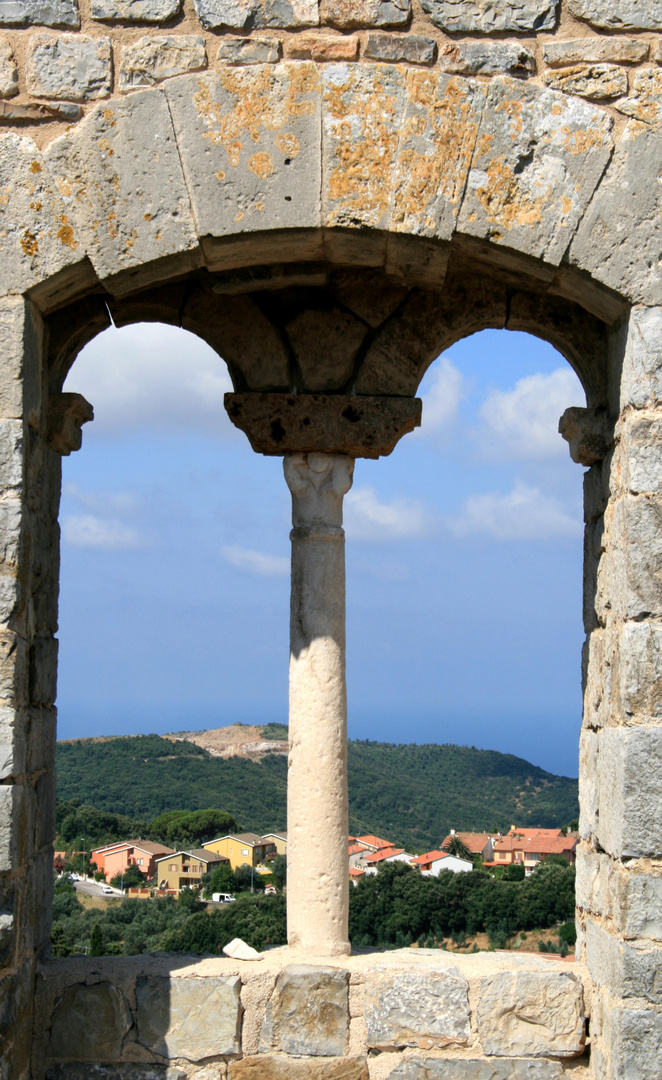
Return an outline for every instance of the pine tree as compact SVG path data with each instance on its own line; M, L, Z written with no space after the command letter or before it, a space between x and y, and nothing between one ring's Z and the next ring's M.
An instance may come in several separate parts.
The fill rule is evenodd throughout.
M89 956L96 957L104 955L103 938L101 927L97 922L91 930L90 939Z

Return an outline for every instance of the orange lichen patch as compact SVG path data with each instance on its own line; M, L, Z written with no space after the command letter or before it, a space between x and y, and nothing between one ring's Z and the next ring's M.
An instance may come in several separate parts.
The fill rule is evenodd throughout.
M280 135L276 138L276 146L284 156L295 157L300 153L300 143L294 134L289 133Z
M41 173L42 169L41 163L35 160L31 162L30 171L33 173Z
M549 191L533 200L528 192L522 190L514 172L505 162L503 156L491 161L487 167L487 185L477 188L476 195L485 210L487 222L498 225L508 231L517 226L532 226L541 222L543 208L549 195ZM498 238L493 232L494 239Z
M516 99L504 99L497 104L495 111L498 113L505 113L510 122L510 134L512 139L515 140L517 136L522 133L523 127L522 115L523 113L523 102Z
M224 181L226 177L226 173L222 170L220 170L216 172L216 176L219 181Z
M334 154L337 164L330 174L328 182L328 196L337 205L330 214L330 222L378 224L390 205L392 178L399 138L400 108L392 71L380 67L367 89L362 71L352 69L344 83L331 83L326 87L325 100L330 121L330 131L336 143Z
M56 183L61 195L65 198L71 197L72 193L71 183L66 177L56 176Z
M111 213L107 215L107 220L108 228L111 238L115 239L118 235L117 222L117 214Z
M111 108L107 108L103 110L103 115L106 120L112 120L114 116L114 112Z
M8 205L10 198L10 192L12 186L8 185L0 190L0 205Z
M259 179L267 179L274 174L274 164L272 156L266 152L262 152L251 156L248 161L248 167Z
M286 65L276 71L263 69L247 71L222 70L221 80L224 90L234 98L232 107L213 101L208 83L200 79L194 101L197 112L211 129L202 135L213 143L224 147L233 166L239 165L246 135L254 143L259 143L264 132L279 132L297 118L315 113L315 103L304 98L321 88L316 67L308 62L290 67ZM279 138L293 141L299 149L299 142L292 133L284 132Z
M110 157L114 156L114 151L111 147L108 139L104 138L98 141L98 147L102 153L106 153Z
M57 235L62 244L74 250L78 247L78 243L75 241L73 228L67 221L65 217L62 218L63 223L58 230Z
M26 229L20 241L21 246L25 254L31 257L35 256L38 252L39 248L37 238L35 234Z
M565 216L570 213L572 209L572 201L569 197L565 195L561 197L561 205L562 212Z
M245 215L243 211L239 211L235 216L234 220L236 221L234 222L239 222L243 220Z
M128 253L134 247L138 239L138 234L136 229L134 228L131 232L130 236L126 239L125 243L125 247Z
M561 130L564 137L564 149L574 155L585 154L591 149L595 148L598 149L603 147L605 143L607 134L605 129L597 127L589 130L580 129L574 130L564 126Z
M38 212L42 209L43 204L39 201L34 201L29 204L30 208Z
M144 216L144 220L149 222L153 220L155 216L151 213L145 213Z
M406 85L410 106L420 109L418 131L423 126L427 134L429 153L420 153L416 147L406 147L400 152L398 160L398 180L395 193L393 221L396 228L409 229L421 224L430 231L436 225L429 209L439 199L458 208L464 191L478 132L478 122L473 95L464 81L451 78L441 92L438 75L430 73L408 72ZM412 130L414 126L408 124L405 130Z

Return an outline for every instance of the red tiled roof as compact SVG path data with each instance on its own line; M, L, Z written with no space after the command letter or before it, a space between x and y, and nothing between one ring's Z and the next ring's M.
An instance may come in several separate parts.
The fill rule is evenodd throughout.
M447 836L442 843L442 848L445 848L447 844L456 837L460 839L471 852L475 854L480 854L490 840L490 835L466 832L456 832Z
M377 850L392 846L391 842L369 834L368 835L360 836L355 838L358 842L374 848Z
M544 836L551 837L560 837L562 834L561 829L523 828L519 828L512 825L507 836L515 836L523 837L528 839L534 837Z
M361 853L366 851L367 849L361 845L354 844L349 846L348 852L349 856Z
M378 851L372 855L366 857L365 861L368 863L372 863L379 862L404 853L404 849L398 849L391 847L386 847Z
M419 866L426 865L436 861L450 857L448 853L438 850L434 850L412 859L412 865Z
M526 848L526 853L546 854L572 852L576 848L578 841L576 837L556 837L543 836L531 838L528 842Z
M361 869L356 867L349 868L349 873L350 877L359 877L365 875L365 871Z

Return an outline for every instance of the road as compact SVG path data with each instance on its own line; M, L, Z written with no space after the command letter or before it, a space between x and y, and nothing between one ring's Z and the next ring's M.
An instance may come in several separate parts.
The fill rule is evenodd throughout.
M103 892L102 886L95 882L87 881L75 881L74 884L76 890L96 898L105 899L115 899L123 895L120 891L115 891L111 894Z

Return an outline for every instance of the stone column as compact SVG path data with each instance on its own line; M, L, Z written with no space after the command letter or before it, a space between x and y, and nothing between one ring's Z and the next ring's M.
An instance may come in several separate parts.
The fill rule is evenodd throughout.
M355 459L343 454L289 453L284 458L284 473L292 495L293 514L291 600L288 807L288 945L316 955L344 955L349 953L348 930L349 879L348 870L347 718L345 668L345 544L342 517L343 497L351 487Z

